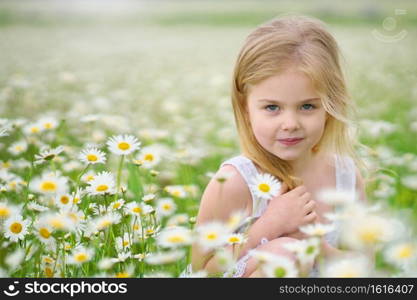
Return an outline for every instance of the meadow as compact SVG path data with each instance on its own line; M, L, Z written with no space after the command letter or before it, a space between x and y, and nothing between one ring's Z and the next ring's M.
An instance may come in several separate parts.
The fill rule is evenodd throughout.
M411 1L353 2L342 7L327 1L274 2L226 1L212 3L207 1L97 2L5 1L0 4L0 228L0 277L178 277L190 261L190 246L196 239L211 249L226 243L239 243L245 240L244 234L234 235L233 230L246 219L238 213L226 224L196 228L195 221L202 192L222 161L240 153L230 98L230 78L236 57L246 35L256 26L277 15L293 12L314 16L325 21L341 46L349 91L358 111L354 130L365 147L357 149L369 168L364 173L369 207L364 208L343 201L343 195L327 200L343 207L345 213L362 226L345 221L343 241L346 249L374 253L375 260L354 256L338 262L323 262L321 275L325 277L417 276L417 97L415 53L417 46L417 5ZM297 248L300 264L321 255L316 243L329 228L312 228L310 242ZM270 276L303 276L296 267L258 253L259 260L270 262L264 273ZM218 255L226 270L232 269L235 259L220 250ZM210 276L202 271L191 274L197 277ZM309 257L304 251L309 247L316 247ZM221 239L212 240L208 237L217 233Z

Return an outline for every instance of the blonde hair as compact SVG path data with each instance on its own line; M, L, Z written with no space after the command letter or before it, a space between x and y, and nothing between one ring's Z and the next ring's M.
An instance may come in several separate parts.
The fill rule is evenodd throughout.
M300 179L291 175L292 170L288 162L277 157L262 147L258 142L255 137L250 124L247 107L247 96L250 86L255 85L271 76L284 71L289 67L294 65L311 79L313 85L320 97L325 110L329 114L322 137L318 144L313 147L312 152L324 151L352 157L358 167L367 168L362 160L356 153L354 146L361 145L351 131L353 125L352 116L356 113L356 109L348 94L339 58L340 52L337 43L321 21L310 17L302 16L285 16L268 22L256 28L246 39L236 61L233 75L231 96L235 120L239 136L241 151L264 171L275 176L287 184L290 190L303 183Z

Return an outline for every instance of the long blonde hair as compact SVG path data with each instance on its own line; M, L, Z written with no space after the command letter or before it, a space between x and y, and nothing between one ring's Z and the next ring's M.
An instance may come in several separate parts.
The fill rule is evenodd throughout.
M313 147L313 151L324 151L352 157L357 165L362 168L367 168L353 147L360 144L352 131L354 123L352 119L357 111L347 91L344 75L340 63L340 51L336 41L327 30L323 22L310 17L293 15L274 19L256 28L246 39L237 59L234 70L232 84L232 102L242 153L249 158L260 167L262 171L272 174L287 184L290 190L303 183L300 179L291 175L292 170L288 162L277 157L262 147L258 142L255 137L250 124L247 107L247 96L249 87L254 85L295 65L311 79L313 85L320 97L325 110L329 114L322 137L318 144Z

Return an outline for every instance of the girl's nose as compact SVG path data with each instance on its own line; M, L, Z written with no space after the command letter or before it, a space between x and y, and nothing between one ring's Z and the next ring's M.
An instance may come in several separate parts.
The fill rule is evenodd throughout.
M288 131L292 131L300 128L299 120L298 120L297 116L293 113L288 112L284 115L282 115L282 121L281 126L282 130Z

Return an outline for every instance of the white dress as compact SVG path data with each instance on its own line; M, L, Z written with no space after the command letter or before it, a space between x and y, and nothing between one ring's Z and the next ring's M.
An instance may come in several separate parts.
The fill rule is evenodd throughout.
M355 173L355 165L353 159L347 156L340 157L334 154L335 162L336 186L336 190L349 192L354 194L356 182ZM231 158L223 162L220 167L227 164L233 165L238 171L248 185L253 177L257 174L257 169L251 160L243 155L239 155ZM223 277L241 277L244 273L248 259L250 258L249 250L246 255L240 258L237 262L232 274L229 271L224 273ZM258 200L252 193L250 188L253 202L253 209L252 216L257 217L261 216L267 207L267 200ZM324 236L330 245L337 248L339 232L338 223L335 222L336 229ZM190 263L179 277L188 277L192 270ZM315 264L308 277L318 277L318 272L317 265ZM268 242L267 238L262 238L258 246Z

